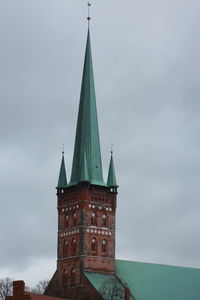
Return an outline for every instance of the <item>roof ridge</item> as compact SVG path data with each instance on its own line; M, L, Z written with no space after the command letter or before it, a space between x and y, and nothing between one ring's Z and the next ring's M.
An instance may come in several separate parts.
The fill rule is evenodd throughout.
M128 260L117 259L114 261L120 261L124 262L122 261L126 262L139 263L151 265L156 265L172 267L180 268L191 269L195 269L200 270L200 266L199 268L197 267L193 267L183 266L175 265L160 263L147 262L141 261L133 261L126 259Z

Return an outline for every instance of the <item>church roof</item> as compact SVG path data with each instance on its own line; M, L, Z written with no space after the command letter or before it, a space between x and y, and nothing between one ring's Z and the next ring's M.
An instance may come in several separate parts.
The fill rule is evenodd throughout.
M30 292L25 292L25 296L30 296L30 298L25 297L28 299L26 300L30 299L31 300L63 300L61 299L65 300L63 299L68 300L76 300L74 299L65 298L55 297L43 295L38 294ZM15 300L14 298L13 300Z
M101 185L105 185L103 178L100 145L96 102L95 89L93 71L91 48L90 39L90 34L88 29L88 31L84 64L81 90L79 108L75 142L72 168L71 179L69 185L73 185L78 183L81 179L82 168L83 164L82 161L83 157L82 153L84 152L86 157L88 176L89 176L89 181L93 184Z
M200 269L194 268L181 267L157 264L137 262L121 260L116 260L116 278L123 283L124 287L129 287L132 297L131 299L144 300L200 300ZM102 285L115 275L110 275L95 273L86 273L87 278L89 279L91 283L98 291L102 291Z
M108 274L93 272L84 272L85 275L90 282L95 288L96 289L100 292L105 283L110 281L111 280L115 280L115 278L116 278L114 274Z

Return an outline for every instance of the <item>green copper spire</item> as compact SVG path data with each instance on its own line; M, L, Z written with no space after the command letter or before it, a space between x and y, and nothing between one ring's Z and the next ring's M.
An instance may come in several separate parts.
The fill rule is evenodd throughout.
M82 153L83 149L86 157L88 175L89 181L93 184L101 185L105 185L103 179L101 157L99 135L98 122L96 104L95 90L93 73L92 58L90 40L90 34L88 29L87 40L83 73L79 107L78 117L74 150L74 154L72 168L71 180L69 185L73 185L78 183L81 178L81 172L83 163L82 161L83 157Z
M85 152L83 151L82 165L81 170L81 174L80 181L90 181L89 178L87 163L87 159L86 158Z
M115 173L114 163L113 159L112 150L111 152L111 156L109 168L107 183L108 186L117 187L117 185Z
M64 152L62 152L62 157L60 170L58 182L57 188L66 187L67 185L66 171L65 168L64 156Z

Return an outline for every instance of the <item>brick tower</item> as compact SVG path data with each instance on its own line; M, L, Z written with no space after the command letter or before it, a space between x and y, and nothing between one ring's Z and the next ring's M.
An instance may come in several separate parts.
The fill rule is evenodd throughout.
M46 291L46 294L77 297L85 287L84 272L94 272L112 274L115 272L115 224L116 204L117 188L112 151L108 175L107 183L104 183L102 169L98 123L94 82L92 60L89 28L88 30L84 64L78 116L71 177L69 184L67 181L64 158L63 152L58 183L57 188L58 228L58 249L57 270L52 279Z

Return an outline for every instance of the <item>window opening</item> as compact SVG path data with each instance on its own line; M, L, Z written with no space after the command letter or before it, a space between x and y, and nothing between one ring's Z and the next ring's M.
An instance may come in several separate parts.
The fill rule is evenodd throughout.
M96 238L92 238L91 248L92 252L97 252L97 242Z
M72 239L71 247L72 251L72 256L76 255L76 240L74 239Z
M73 215L73 225L76 226L77 224L77 216L75 212Z
M102 243L102 252L105 252L103 253L107 252L107 244L106 240L103 240Z
M103 227L107 227L108 222L108 218L106 214L103 214Z
M67 270L64 270L63 274L63 278L62 283L63 287L67 286L67 278L68 280L67 275Z
M73 267L70 272L70 279L71 285L74 285L75 283L75 270Z
M67 215L65 215L65 227L68 227L69 225L69 216Z
M97 226L97 214L94 212L92 212L91 219L91 225L96 226Z
M66 239L63 246L63 257L67 257L68 255L68 242Z

